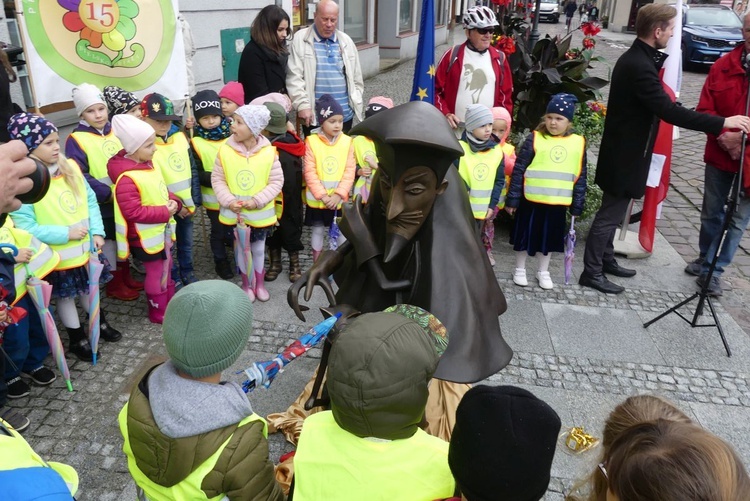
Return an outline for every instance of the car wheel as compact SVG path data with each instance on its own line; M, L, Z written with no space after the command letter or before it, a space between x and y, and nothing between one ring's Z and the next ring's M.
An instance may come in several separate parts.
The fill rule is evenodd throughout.
M686 47L683 42L681 49L682 57L682 63L683 71L692 71L695 66L689 59L689 55Z
M559 22L559 16L555 16L553 19L553 23L556 24L560 23Z

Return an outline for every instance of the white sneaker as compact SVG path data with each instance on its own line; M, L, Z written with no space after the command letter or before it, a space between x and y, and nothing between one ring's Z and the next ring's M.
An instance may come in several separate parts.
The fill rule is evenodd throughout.
M491 266L494 267L496 264L496 260L495 262L494 256L491 250L490 251L488 248L487 253Z
M513 281L516 285L524 287L528 285L525 268L516 268L513 275Z
M551 279L549 271L539 271L536 276L540 287L545 290L549 290L553 289L554 285Z

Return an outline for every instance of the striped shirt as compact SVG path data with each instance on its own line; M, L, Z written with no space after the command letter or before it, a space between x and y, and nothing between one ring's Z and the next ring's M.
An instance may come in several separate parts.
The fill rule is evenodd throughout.
M344 122L353 119L354 113L350 105L344 63L341 49L335 34L330 39L322 39L314 28L314 47L316 55L316 66L315 99L318 100L323 94L330 94L342 107L344 114Z

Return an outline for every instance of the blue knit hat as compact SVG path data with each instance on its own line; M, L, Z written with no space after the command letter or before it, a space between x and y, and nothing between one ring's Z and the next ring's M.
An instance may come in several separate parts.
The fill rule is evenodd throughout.
M331 117L338 115L343 116L344 115L342 106L329 94L324 94L315 102L315 109L318 123L321 124Z
M23 141L31 154L44 140L48 136L52 133L58 131L57 127L44 117L29 113L23 112L14 115L10 118L7 127L11 139L17 139Z
M545 113L552 113L562 115L572 122L573 118L578 100L575 95L564 93L560 93L552 96Z

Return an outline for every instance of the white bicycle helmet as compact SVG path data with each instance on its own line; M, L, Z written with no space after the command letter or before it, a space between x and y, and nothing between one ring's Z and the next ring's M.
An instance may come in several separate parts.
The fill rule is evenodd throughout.
M499 24L493 11L489 8L485 6L480 5L478 6L470 7L463 16L462 21L465 29L490 28L498 26Z

